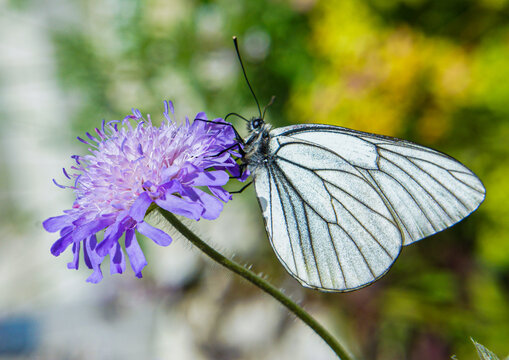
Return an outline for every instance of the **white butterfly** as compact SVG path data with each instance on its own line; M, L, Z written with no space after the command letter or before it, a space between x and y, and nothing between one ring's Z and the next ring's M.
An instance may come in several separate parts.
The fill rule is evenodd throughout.
M380 278L389 270L403 247L448 228L475 211L485 198L485 189L479 178L461 163L445 154L404 140L327 125L297 125L274 129L263 120L266 108L262 112L247 77L238 49L237 41L234 36L234 43L246 81L257 104L260 116L248 121L249 137L243 142L242 161L250 170L270 241L277 256L288 272L305 286L325 291L351 291L365 286Z
M297 125L274 129L259 117L250 121L250 134L245 143L244 161L252 174L256 192L272 247L287 271L305 286L325 291L351 291L372 283L388 271L404 246L446 229L475 211L485 198L485 189L479 178L462 164L445 154L404 140L327 125Z

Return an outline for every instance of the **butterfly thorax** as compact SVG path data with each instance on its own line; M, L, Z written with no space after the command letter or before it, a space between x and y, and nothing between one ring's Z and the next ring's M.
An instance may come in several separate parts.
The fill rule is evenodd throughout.
M262 165L269 160L269 144L270 138L269 133L272 127L261 119L252 119L248 125L249 135L245 142L243 162L246 164L252 173L257 167Z

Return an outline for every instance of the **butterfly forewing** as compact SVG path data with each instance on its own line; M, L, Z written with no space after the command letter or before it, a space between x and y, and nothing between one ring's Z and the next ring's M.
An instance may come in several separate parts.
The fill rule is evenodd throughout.
M288 271L305 286L331 291L348 291L367 285L383 275L390 267L400 252L401 247L440 231L463 219L476 209L484 199L485 191L481 181L465 166L445 154L402 140L360 132L338 127L322 125L297 125L270 131L269 152L263 166L256 166L253 171L256 192L262 209L271 243L278 257Z
M275 138L282 136L312 142L320 147L325 138L327 144L334 144L333 151L356 168L376 189L393 214L404 235L404 246L447 228L461 220L477 209L484 199L485 191L483 184L475 174L455 159L442 153L404 140L360 132L344 128L324 125L298 125L278 129L271 134ZM362 149L363 156L359 156L358 149ZM351 145L362 142L362 145ZM346 138L352 138L345 142Z

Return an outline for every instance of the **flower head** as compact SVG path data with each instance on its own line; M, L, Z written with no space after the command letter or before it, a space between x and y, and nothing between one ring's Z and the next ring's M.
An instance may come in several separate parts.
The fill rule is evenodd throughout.
M71 168L75 173L69 174L64 168L64 175L75 183L71 186L62 186L55 182L58 187L73 189L76 199L71 209L64 211L64 215L50 218L43 222L44 228L50 232L60 231L60 237L51 248L51 253L57 257L72 244L73 259L67 266L71 269L78 269L81 246L83 248L84 262L93 272L87 281L96 283L102 280L101 264L106 255L110 255L110 270L111 274L124 272L126 265L124 250L119 241L124 234L124 247L136 277L142 277L142 269L148 264L136 238L136 231L150 238L158 245L167 246L172 240L169 235L143 221L147 209L153 202L172 213L196 220L218 218L224 203L231 199L231 195L221 187L228 182L230 176L246 178L233 156L239 156L236 135L231 125L220 118L208 123L205 113L199 113L191 124L187 118L185 124L179 125L172 121L173 105L165 101L165 119L159 128L153 125L149 115L145 120L139 111L133 108L133 114L120 121L103 122L101 129L95 129L96 136L86 133L87 139L77 139L90 146L88 156L72 156L77 164ZM102 240L98 242L96 233L105 230Z

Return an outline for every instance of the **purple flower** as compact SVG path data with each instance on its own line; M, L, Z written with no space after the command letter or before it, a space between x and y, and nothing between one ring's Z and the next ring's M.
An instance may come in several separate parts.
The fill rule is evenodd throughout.
M231 199L231 195L221 187L228 182L230 176L239 177L241 169L233 156L239 157L234 129L222 119L214 119L215 123L196 120L207 119L205 113L199 113L191 125L186 117L186 123L179 126L171 119L169 109L173 115L173 104L165 102L165 118L160 127L153 126L149 114L145 120L137 109L122 121L103 122L101 129L95 129L96 136L86 133L87 139L77 139L90 146L88 156L72 156L77 164L71 168L76 172L70 175L64 170L64 175L75 183L71 186L62 186L55 182L58 187L73 189L76 196L72 209L65 210L63 215L49 218L42 223L48 232L60 232L60 237L51 248L51 253L57 257L72 244L73 259L67 266L71 269L78 269L81 247L85 264L94 271L87 281L96 283L102 280L101 264L106 255L110 256L110 274L124 273L126 265L124 250L119 241L124 234L124 247L135 275L142 278L142 269L148 264L136 238L136 231L150 238L158 245L167 246L173 241L169 235L143 221L146 211L153 202L162 208L176 214L196 220L218 218L224 203ZM96 234L104 230L102 240L98 242ZM248 174L242 174L242 182Z

